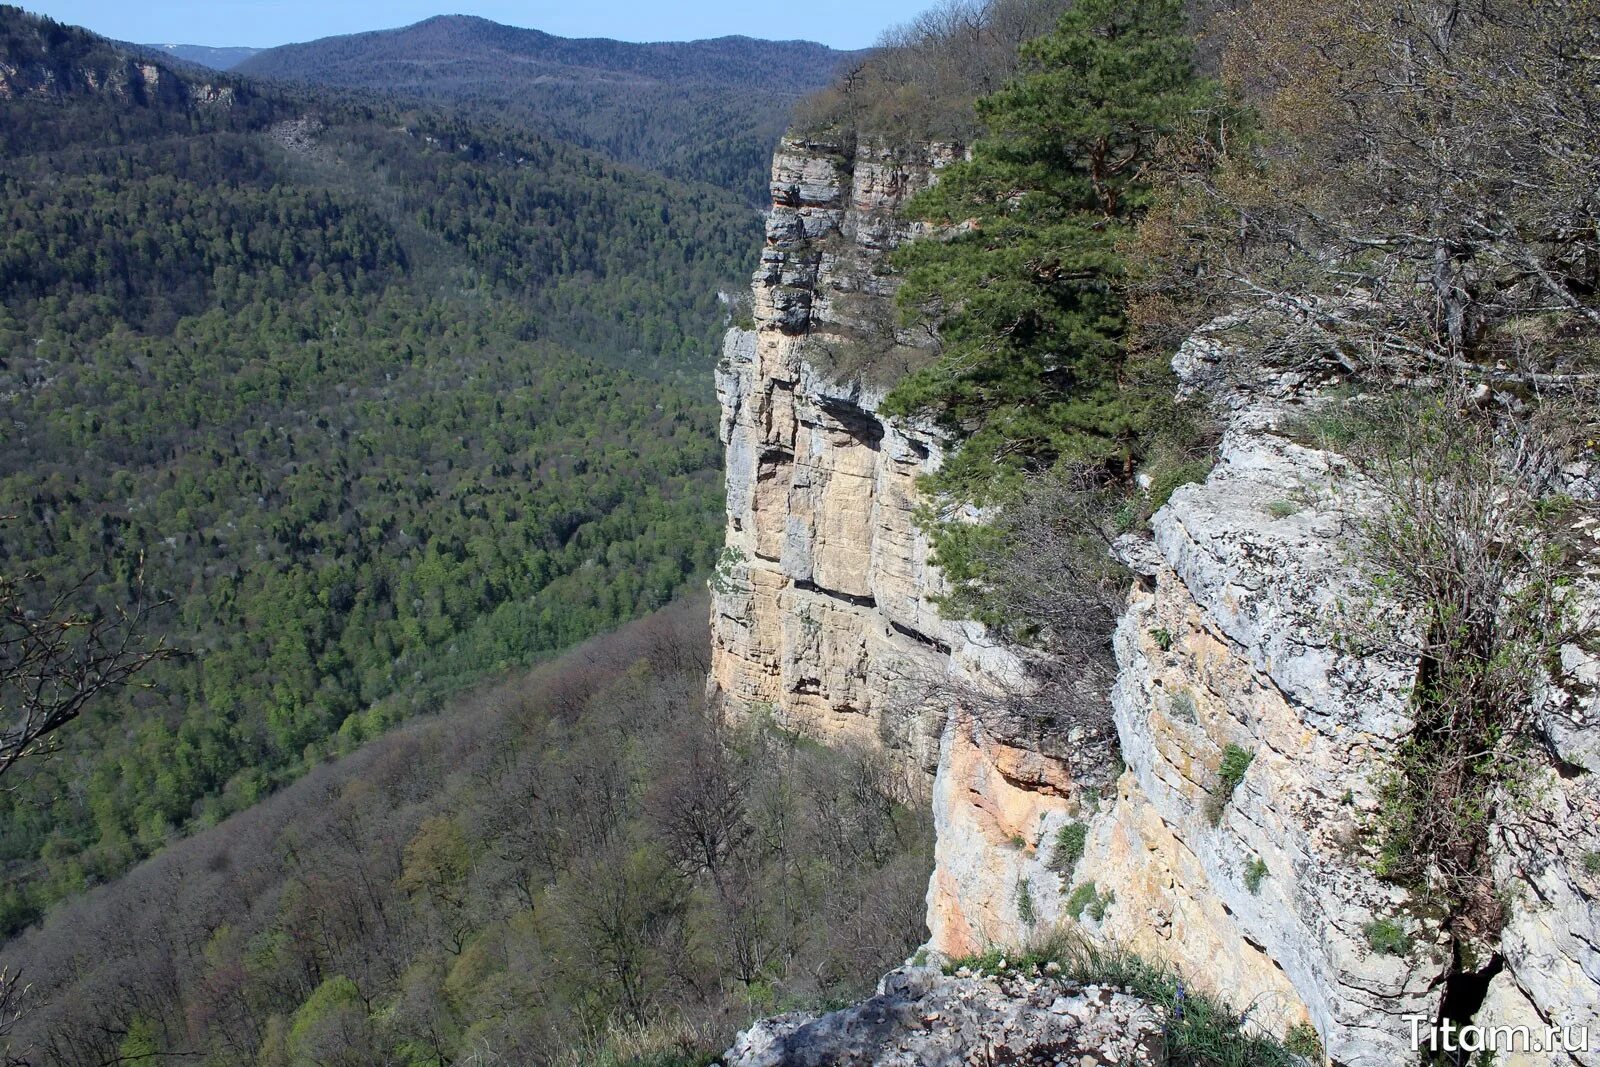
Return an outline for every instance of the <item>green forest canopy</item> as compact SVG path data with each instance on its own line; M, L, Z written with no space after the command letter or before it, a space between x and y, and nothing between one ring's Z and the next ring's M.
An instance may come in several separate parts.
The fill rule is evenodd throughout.
M262 93L236 81L231 106L195 105L184 92L128 97L82 77L59 93L8 101L0 112L0 388L8 398L0 439L1 567L42 572L58 587L85 580L85 598L108 607L141 594L162 601L152 627L188 651L69 733L56 757L14 772L0 800L0 930L13 931L55 901L113 876L190 826L209 824L485 672L528 661L664 604L711 562L721 493L714 410L703 381L723 315L716 294L747 277L759 222L733 195L640 173L539 137L414 113ZM98 38L3 10L0 42L27 61L80 71L121 61Z

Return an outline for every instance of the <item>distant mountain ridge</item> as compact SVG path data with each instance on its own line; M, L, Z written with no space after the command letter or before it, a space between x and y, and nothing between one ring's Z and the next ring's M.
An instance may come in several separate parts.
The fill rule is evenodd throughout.
M796 101L827 84L842 65L860 54L805 41L767 41L738 36L695 41L638 44L602 38L568 39L473 16L437 16L401 29L368 32L267 49L232 68L238 74L281 81L375 91L523 120L549 134L679 178L709 181L738 191L757 202L764 194L766 163Z
M141 48L169 55L186 62L221 71L230 70L244 61L260 53L263 49L251 47L219 47L185 44L144 44Z
M241 64L240 73L300 81L315 72L320 80L355 87L380 87L378 66L435 66L442 62L469 60L497 54L551 73L566 69L574 74L630 74L647 78L765 89L793 93L824 85L843 59L858 53L842 52L808 40L770 41L738 35L683 42L635 43L606 38L564 38L533 29L509 26L476 16L439 15L403 28L337 36L258 51Z

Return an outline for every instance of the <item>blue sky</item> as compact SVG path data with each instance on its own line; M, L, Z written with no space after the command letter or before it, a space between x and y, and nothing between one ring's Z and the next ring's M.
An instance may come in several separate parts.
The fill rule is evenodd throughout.
M20 0L26 9L118 39L149 43L179 43L221 46L269 46L331 35L406 25L436 14L475 14L501 22L570 37L610 37L628 40L681 40L736 34L770 38L807 38L845 49L869 46L883 29L910 18L935 0L807 0L803 3L783 3L767 0L401 0Z

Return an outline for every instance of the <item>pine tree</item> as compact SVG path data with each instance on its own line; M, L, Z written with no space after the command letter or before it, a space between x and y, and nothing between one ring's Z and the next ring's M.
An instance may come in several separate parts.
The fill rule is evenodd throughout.
M1149 416L1145 405L1125 388L1125 307L1120 285L1126 266L1118 245L1150 199L1143 169L1160 139L1199 107L1209 89L1195 74L1180 0L1080 0L1050 34L1024 45L1022 74L977 106L988 133L974 147L971 159L950 167L939 184L912 202L912 212L937 225L955 227L956 237L911 243L896 256L905 281L898 296L903 317L935 324L942 346L938 359L904 379L885 401L888 414L931 413L962 439L938 478L938 487L973 500L992 496L1011 472L1050 466L1060 459L1106 461L1130 470L1133 447Z

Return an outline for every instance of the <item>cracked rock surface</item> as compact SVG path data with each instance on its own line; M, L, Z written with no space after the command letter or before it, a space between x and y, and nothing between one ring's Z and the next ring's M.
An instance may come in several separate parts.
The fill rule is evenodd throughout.
M723 1060L730 1067L975 1067L993 1065L1092 1067L1162 1063L1163 1031L1161 1014L1144 1000L1107 987L1078 984L1049 978L945 976L935 968L906 967L883 978L876 996L850 1008L820 1016L796 1013L763 1020L741 1035Z

